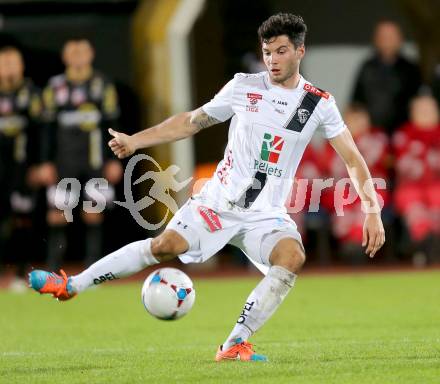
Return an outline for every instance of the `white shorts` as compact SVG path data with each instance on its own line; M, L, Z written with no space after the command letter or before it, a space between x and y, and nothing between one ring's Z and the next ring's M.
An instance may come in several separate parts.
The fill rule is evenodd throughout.
M201 263L213 256L227 244L233 245L241 249L246 255L262 273L266 274L270 266L269 259L272 250L279 241L284 238L292 238L298 241L302 247L302 240L295 223L286 213L274 212L254 212L244 211L239 208L224 209L216 212L204 201L196 197L192 197L178 210L166 228L177 232L190 244L187 252L179 256L180 260L185 263Z

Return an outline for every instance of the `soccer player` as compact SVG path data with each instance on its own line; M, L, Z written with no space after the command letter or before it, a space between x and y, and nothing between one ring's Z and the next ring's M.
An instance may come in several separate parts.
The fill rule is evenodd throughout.
M340 115L332 96L314 86L300 75L299 66L305 52L304 41L307 28L301 17L290 14L277 14L265 21L258 30L267 71L256 74L236 74L210 102L191 112L180 113L151 128L130 136L111 130L110 147L119 158L130 156L138 149L182 139L230 118L229 139L224 158L219 164L215 173L198 195L193 196L176 214L160 236L131 243L103 258L78 275L67 277L63 270L60 275L43 271L33 271L30 275L30 286L41 293L49 293L61 300L66 300L94 285L94 279L105 279L107 272L119 278L133 274L149 266L178 257L185 263L206 261L227 243L241 248L245 253L266 275L249 296L231 333L217 351L215 360L266 360L265 356L256 354L248 340L274 313L293 286L298 273L305 260L305 253L295 224L285 212L284 203L291 188L292 181L302 154L314 131L318 129L327 137L344 160L351 176L358 181L360 198L375 211L366 214L363 243L367 246L366 253L373 257L384 242L384 233L380 212L368 169Z
M0 193L0 243L3 243L3 233L7 225L11 230L9 244L14 256L14 261L17 265L18 269L16 277L10 285L11 289L18 291L26 289L25 276L25 264L32 239L32 214L35 207L35 193L32 188L36 186L38 177L35 165L37 160L37 141L39 130L39 121L41 110L41 99L38 91L30 79L24 78L24 63L21 52L14 46L6 46L0 49ZM4 252L3 244L0 244L0 260Z
M117 159L112 158L112 154L103 138L107 127L117 123L119 112L116 90L113 84L103 75L93 68L94 50L90 41L80 38L67 40L63 47L62 58L66 67L65 73L52 77L43 92L45 126L43 132L40 174L43 182L47 187L48 212L47 219L49 227L47 264L50 269L58 269L65 249L67 222L62 211L57 209L56 196L61 196L62 201L66 200L67 190L62 194L56 192L56 183L64 178L75 178L84 184L91 179L104 176L110 183L109 188L105 191L107 200L112 201L114 193L111 185L118 182L122 176L122 167ZM82 219L86 225L86 247L85 263L88 267L101 256L101 240L103 213L83 212ZM77 203L81 192L72 186L70 201ZM86 197L93 198L85 192Z

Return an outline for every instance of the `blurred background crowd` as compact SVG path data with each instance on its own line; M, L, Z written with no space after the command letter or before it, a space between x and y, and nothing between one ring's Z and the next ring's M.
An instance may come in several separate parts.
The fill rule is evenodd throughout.
M259 24L274 12L285 11L302 15L309 28L306 44L307 51L301 72L309 81L333 94L349 128L374 177L386 180L386 188L377 190L384 204L382 215L386 228L387 242L379 257L379 263L409 264L422 267L440 262L440 56L436 42L440 36L436 20L440 7L436 1L374 1L367 6L346 1L302 3L278 0L245 1L215 0L13 1L2 0L0 23L0 273L17 277L7 280L11 288L19 290L30 265L45 264L48 269L58 269L62 263L90 264L108 252L128 242L155 235L138 225L127 210L112 202L124 200L123 173L126 164L113 157L107 146L109 126L130 134L160 121L172 113L197 107L207 101L237 72L257 72L263 70L256 33ZM337 180L348 177L345 167L327 142L316 135L304 154L288 206L305 200L305 209L291 214L301 231L311 265L358 265L369 263L361 248L363 216L358 198L350 199L341 217L335 209L334 187L328 187L318 196L312 192L312 180L333 178ZM181 180L190 175L198 179L210 177L223 154L227 138L227 124L201 132L189 142L156 148L146 152L154 157L164 170L172 162L182 167ZM73 201L94 200L92 187L97 177L104 177L110 185L105 189L106 211L86 214L80 204L73 212L73 222L69 225L59 207L66 195L58 193L64 188ZM221 268L228 264L246 264L245 258L236 249L227 247L220 262L214 259L210 268ZM163 204L156 202L141 212L150 221L159 222L165 213ZM137 201L148 193L151 184L148 180L136 186ZM62 178L76 178L80 184L69 186L56 186ZM174 197L181 203L192 193L189 187ZM150 169L152 165L144 164L138 172Z

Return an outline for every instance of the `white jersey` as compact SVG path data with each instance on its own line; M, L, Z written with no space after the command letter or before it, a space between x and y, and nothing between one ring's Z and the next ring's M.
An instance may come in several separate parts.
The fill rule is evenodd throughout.
M301 77L298 86L294 89L287 89L271 84L267 71L255 74L236 74L213 99L202 107L204 112L220 121L225 121L232 117L229 129L228 141L223 160L218 164L215 174L205 185L200 193L201 197L217 205L225 202L246 211L285 212L285 202L290 192L296 171L304 151L312 136L318 128L327 139L333 138L343 132L346 128L333 97L328 93L317 88Z

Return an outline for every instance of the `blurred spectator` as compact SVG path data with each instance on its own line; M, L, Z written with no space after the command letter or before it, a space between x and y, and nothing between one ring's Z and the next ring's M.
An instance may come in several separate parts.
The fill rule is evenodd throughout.
M388 206L390 202L390 198L388 188L389 181L388 170L388 165L390 161L389 154L389 140L386 134L380 129L372 126L369 115L366 109L359 105L353 104L346 109L344 116L344 120L351 133L356 144L364 158L369 168L373 178L379 178L385 180L387 189L377 188L377 192L384 201L384 207ZM341 254L345 261L352 263L359 263L367 261L361 246L363 233L363 226L365 215L361 208L361 202L358 196L354 201L343 206L343 216L338 216L335 210L332 210L332 229L335 237L339 240L341 249ZM335 182L344 178L348 178L348 173L344 164L328 143L327 157L327 161L329 168L329 174L335 178ZM342 197L334 192L334 206L342 206ZM351 182L347 180L347 184L344 193L344 197L349 201L348 193L348 188ZM354 187L351 185L352 192L354 193Z
M358 102L365 105L370 115L373 125L377 127L382 127L390 134L408 118L408 104L410 99L415 96L421 85L421 75L418 67L409 61L401 54L402 40L402 33L398 25L391 21L382 21L375 27L373 40L375 51L372 57L367 60L361 67L356 80L352 98L354 102Z
M37 159L38 123L41 111L41 100L38 92L30 80L23 77L24 71L24 64L21 53L16 47L8 46L0 49L0 191L0 243L0 255L4 257L6 248L4 239L7 231L9 240L8 252L10 260L17 264L18 269L16 279L12 281L11 288L18 290L26 287L24 280L26 256L32 243L32 214L35 207L35 193L30 186L36 186L37 180L35 164Z
M57 270L66 247L66 219L62 212L56 208L65 202L73 203L72 209L81 196L96 205L96 194L86 190L85 185L90 179L104 177L110 184L105 190L99 189L99 193L105 195L106 203L113 201L114 193L113 185L121 179L122 167L119 161L114 159L107 145L107 128L111 127L116 128L119 111L117 96L114 85L101 74L93 69L94 49L87 39L71 39L65 43L62 52L62 58L66 68L66 72L50 79L43 93L45 127L42 144L42 163L40 173L43 183L48 187L47 192L48 204L47 221L49 226L48 255L47 263L50 270ZM86 235L85 264L90 265L101 256L103 214L81 211L81 217L86 226ZM74 178L80 181L80 190L72 184L70 189L56 185L62 178Z
M403 125L396 133L393 138L396 160L396 177L395 200L396 209L402 215L415 248L414 261L418 263L424 263L438 257L435 247L440 235L440 126L439 111L435 99L429 96L419 96L412 101L410 111L410 121Z

